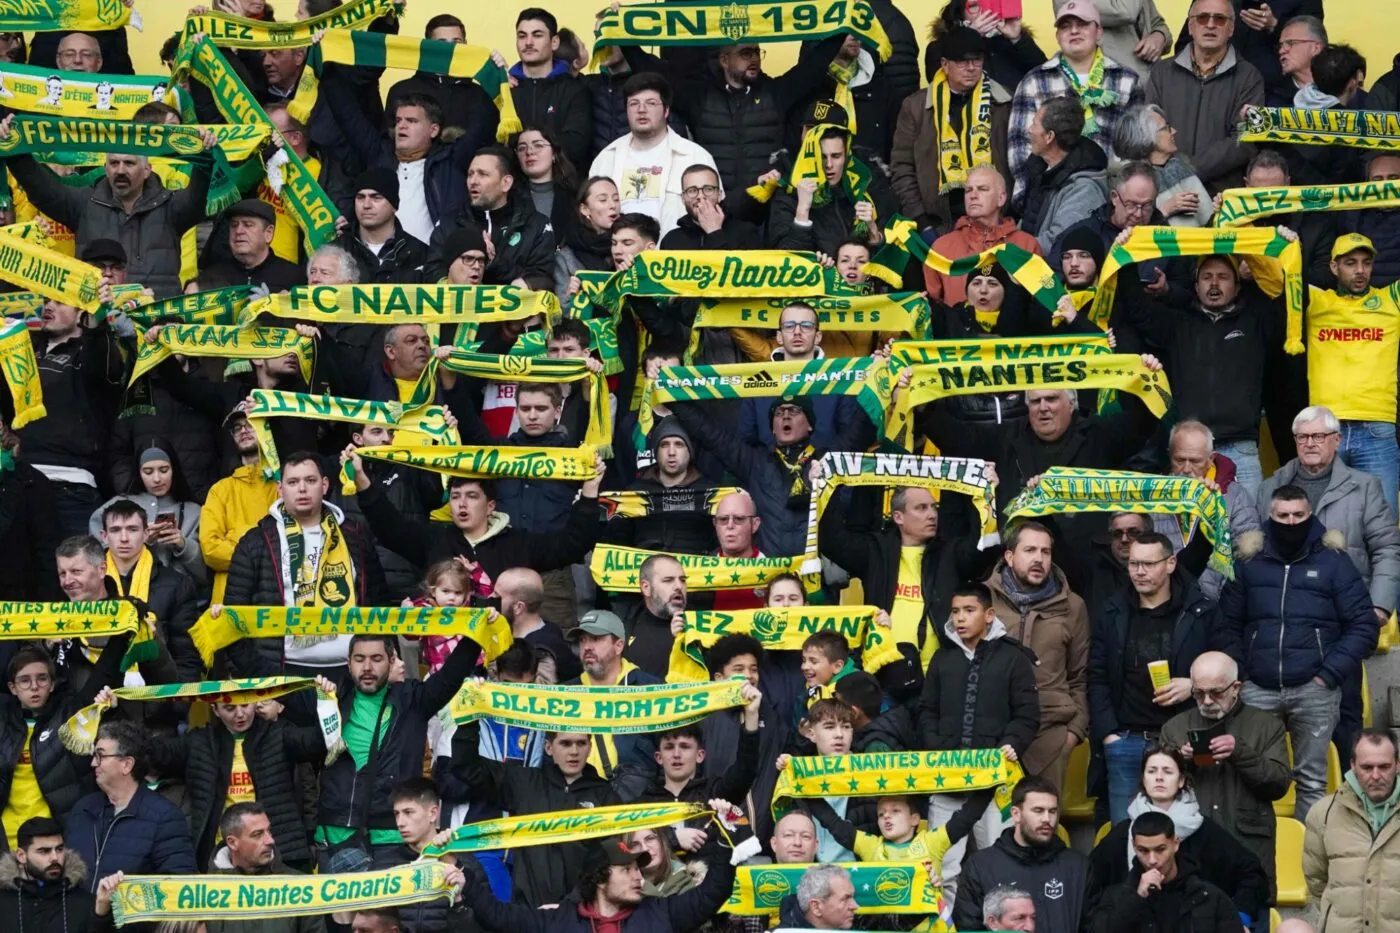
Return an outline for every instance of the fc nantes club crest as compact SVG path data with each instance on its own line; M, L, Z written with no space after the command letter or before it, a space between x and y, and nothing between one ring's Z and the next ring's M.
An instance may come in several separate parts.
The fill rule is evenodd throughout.
M749 35L750 23L747 2L732 2L721 9L719 24L721 32L732 41L737 42Z

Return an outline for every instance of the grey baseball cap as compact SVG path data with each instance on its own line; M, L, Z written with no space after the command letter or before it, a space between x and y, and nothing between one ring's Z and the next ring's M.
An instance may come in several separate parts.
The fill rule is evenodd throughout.
M572 641L576 640L583 634L598 636L610 636L620 639L625 639L625 631L622 621L615 613L605 610L592 610L581 617L578 626L567 633L567 638Z

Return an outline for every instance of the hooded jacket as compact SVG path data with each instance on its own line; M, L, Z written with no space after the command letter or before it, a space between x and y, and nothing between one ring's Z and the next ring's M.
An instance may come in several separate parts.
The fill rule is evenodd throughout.
M263 477L260 464L241 465L211 487L202 509L199 536L201 551L206 564L214 573L212 602L222 603L228 574L237 545L244 535L255 527L279 497L278 484Z
M570 783L552 760L546 759L538 769L511 762L497 762L482 757L479 750L479 723L473 722L460 726L453 737L452 774L469 788L474 799L486 799L515 816L614 805L623 802L609 782L600 777L590 764L585 766L580 776ZM513 877L516 891L531 908L557 903L573 888L585 863L588 848L579 842L542 847L524 847L516 850ZM469 902L478 910L481 899L473 895ZM530 924L516 925L511 933L519 933Z
M66 822L64 834L66 845L80 856L87 866L88 890L94 890L100 879L119 871L129 875L150 874L197 874L198 870L186 821L179 809L155 792L141 785L122 812L116 813L107 796L100 790L87 795L75 805Z
M532 290L550 290L555 282L555 252L557 235L549 218L535 210L533 202L527 191L512 188L505 205L493 211L477 209L465 203L458 212L444 215L438 222L429 241L428 257L424 267L423 281L435 282L444 277L453 257L445 255L448 240L456 229L465 226L478 226L490 236L495 252L485 271L483 281L487 284L508 284L518 278L524 279ZM460 174L455 183L462 186Z
M1062 569L1052 564L1051 571L1058 584L1058 592L1020 612L1005 590L1001 573L1004 564L999 562L985 582L991 591L997 616L1006 626L1009 635L1025 645L1033 653L1040 704L1040 728L1062 724L1081 739L1088 735L1089 721L1086 688L1088 675L1090 634L1087 613L1082 599L1071 591Z
M934 750L992 748L1010 745L1020 756L1036 736L1041 715L1031 654L1017 641L1008 637L1005 625L995 618L982 641L970 650L958 635L950 618L943 629L953 647L934 653L923 688L918 717L921 748Z
M1280 554L1271 532L1249 533L1239 543L1234 578L1221 593L1221 621L1213 648L1226 651L1240 663L1241 678L1269 691L1298 686L1319 676L1329 688L1339 688L1377 646L1378 624L1366 586L1345 552L1341 533L1328 531L1315 516L1309 518L1307 535L1301 555L1290 560Z
M963 861L952 918L956 930L974 930L983 926L982 905L987 894L999 885L1010 885L1030 893L1035 904L1037 933L1078 933L1087 910L1086 890L1090 864L1085 856L1070 849L1055 836L1042 846L1024 847L1015 842L1015 828L1005 830L990 848L977 851Z
M90 929L94 898L85 888L86 871L81 857L70 848L64 855L62 876L57 882L38 882L28 876L13 854L7 853L0 855L0 913L15 933L86 933Z
M1026 162L1027 181L1022 203L1022 229L1035 235L1045 253L1050 251L1061 234L1108 202L1108 189L1106 177L1107 157L1102 149L1089 138L1081 136L1067 152L1063 160L1050 168L1039 155L1032 155Z
M1117 933L1126 929L1145 933L1233 933L1242 926L1234 904L1224 892L1202 876L1189 856L1179 850L1176 856L1177 874L1147 898L1139 897L1137 889L1144 869L1137 861L1127 879L1106 891L1093 913L1089 926L1090 933Z

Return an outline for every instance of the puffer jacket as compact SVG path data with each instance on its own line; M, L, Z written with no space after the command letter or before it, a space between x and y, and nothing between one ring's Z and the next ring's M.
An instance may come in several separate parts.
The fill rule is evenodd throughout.
M1086 609L1082 599L1071 591L1063 571L1057 566L1052 566L1052 572L1059 585L1058 592L1045 601L1031 606L1023 614L1005 592L1001 574L1005 562L999 562L985 581L991 591L997 616L1005 625L1009 634L1033 652L1041 711L1040 726L1042 730L1051 725L1066 725L1071 732L1082 739L1088 735L1089 724L1087 686L1090 646L1090 629Z
M324 759L327 750L319 726L298 727L281 720L270 722L256 716L251 727L242 735L242 750L259 803L267 810L279 858L297 861L310 859L311 853L301 811L301 789L297 786L294 765ZM208 864L214 852L233 761L234 735L216 718L207 726L193 729L181 736L157 739L153 744L153 759L160 774L185 778L190 835L195 841L197 864Z
M327 923L322 915L285 916L256 919L215 919L203 921L208 933L324 933ZM266 871L257 873L245 873L233 867L226 847L221 847L210 864L209 875L235 875L243 877L259 874L270 874L299 876L304 874L285 865L282 838L273 832L277 845L277 855Z
M923 749L965 749L1010 746L1022 755L1035 737L1039 724L1040 712L1031 653L1008 634L1000 620L994 620L983 641L970 651L957 635L951 619L944 626L945 635L954 646L934 654L924 684L917 721Z
M1400 532L1376 477L1347 465L1338 457L1332 464L1331 478L1312 514L1328 529L1344 535L1347 553L1369 590L1373 606L1389 612L1395 609L1400 593ZM1296 459L1285 464L1260 485L1259 496L1260 515L1265 517L1273 491L1280 487L1294 482L1300 468Z
M81 857L70 848L64 854L62 878L56 883L40 883L30 878L11 853L0 854L0 915L9 918L8 923L16 933L84 933L96 927L92 919L94 896L85 888L86 871Z
M104 686L122 686L124 674L121 663L130 641L130 634L121 634L109 640L92 671L77 690L63 694L57 688L43 708L36 711L31 738L23 708L17 698L7 693L0 701L0 799L8 800L16 767L25 751L25 741L29 742L28 751L41 792L52 816L63 822L80 798L95 789L90 762L67 751L59 736L59 728L77 711L90 704ZM0 824L0 848L13 849L15 843L5 838L4 827Z
M1400 919L1400 810L1392 810L1390 817L1377 833L1373 831L1362 800L1348 778L1336 792L1315 804L1306 818L1303 863L1310 901L1317 905L1320 918L1317 929L1326 933L1369 933L1393 928Z
M105 324L94 329L82 331L78 337L55 344L41 331L31 332L42 395L51 416L35 420L14 431L21 443L19 456L28 463L77 468L91 472L99 485L104 481L109 438L121 396L124 369L117 338ZM7 424L13 424L14 406L10 392L0 392L0 418Z
M884 74L894 100L901 101L920 88L919 60L921 43L912 23L891 0L869 0L869 4L890 42L892 50L891 55L880 63L879 68Z
M1177 875L1163 884L1160 892L1145 899L1136 892L1144 869L1136 860L1127 879L1104 892L1092 915L1089 927L1090 933L1117 933L1124 930L1133 930L1142 933L1203 933L1207 931L1231 931L1242 924L1234 904L1222 890L1205 879L1189 856L1179 850L1176 856Z
M202 509L199 536L200 549L206 564L214 573L212 602L222 603L229 569L237 546L244 535L255 527L279 496L278 487L275 482L263 478L259 464L240 466L211 487Z
M154 173L147 178L130 214L126 212L105 177L90 188L66 186L51 170L38 164L30 155L21 155L5 161L7 166L36 208L49 218L75 231L75 252L79 255L95 239L117 240L126 252L128 281L138 282L152 290L158 300L180 295L181 239L184 232L204 219L210 171L194 162L188 187L177 191L168 190Z
M1220 603L1222 624L1217 630L1215 649L1226 651L1240 663L1241 678L1269 690L1302 685L1319 676L1332 689L1345 682L1377 646L1378 625L1366 587L1346 553L1342 533L1330 531L1314 516L1307 519L1310 527L1302 557L1290 562L1280 556L1268 532L1250 534L1238 544L1234 579L1223 589Z
M66 845L83 859L87 867L89 890L94 891L102 878L119 871L128 874L198 874L186 820L178 808L153 791L141 786L122 811L117 814L104 792L96 791L78 801L66 821L64 835Z

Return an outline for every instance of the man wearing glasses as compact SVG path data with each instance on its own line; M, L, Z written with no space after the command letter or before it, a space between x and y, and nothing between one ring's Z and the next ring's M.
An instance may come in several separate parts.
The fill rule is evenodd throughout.
M696 164L688 167L681 177L681 189L685 210L676 227L664 236L660 243L662 250L737 250L762 248L761 236L755 226L739 218L740 211L729 209L730 199L722 189L717 171L707 165ZM752 202L745 194L745 202Z
M1195 0L1190 8L1187 25L1191 40L1174 58L1160 61L1153 67L1146 84L1146 100L1161 107L1176 130L1179 151L1190 159L1200 179L1212 193L1240 185L1253 149L1236 141L1236 122L1245 106L1264 104L1265 82L1258 69L1239 55L1231 45L1236 16L1229 0Z
M1196 657L1205 652L1218 621L1218 604L1203 595L1192 576L1179 566L1171 541L1157 532L1145 532L1129 544L1127 564L1131 587L1117 591L1093 620L1087 693L1092 738L1102 749L1107 780L1109 819L1115 823L1126 818L1129 804L1140 788L1142 757L1147 747L1157 740L1166 721L1184 710L1193 684L1186 675ZM1167 666L1166 679L1161 678L1161 664Z
M1278 86L1271 85L1267 90L1266 105L1292 108L1297 93L1313 83L1312 66L1313 59L1328 45L1328 34L1321 20L1315 16L1303 15L1295 17L1287 22L1280 33L1277 48L1282 80Z
M1245 704L1240 698L1241 688L1238 665L1228 654L1212 651L1201 654L1190 667L1191 695L1196 707L1175 715L1162 727L1161 744L1182 750L1201 811L1233 833L1243 845L1258 857L1272 881L1275 871L1275 815L1272 802L1284 796L1292 779L1282 721L1275 715ZM1209 743L1199 749L1190 742L1193 734Z

